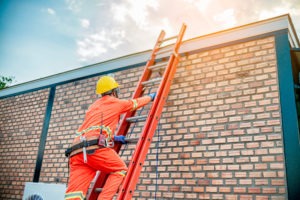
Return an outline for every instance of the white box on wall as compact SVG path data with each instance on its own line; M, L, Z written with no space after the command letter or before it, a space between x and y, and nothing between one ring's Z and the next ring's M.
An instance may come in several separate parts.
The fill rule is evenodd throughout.
M66 185L64 184L44 183L40 183L26 182L23 196L23 200L64 200L65 191L66 189Z

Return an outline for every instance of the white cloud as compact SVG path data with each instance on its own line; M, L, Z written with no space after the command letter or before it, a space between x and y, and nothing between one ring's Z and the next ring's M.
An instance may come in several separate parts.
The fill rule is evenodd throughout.
M261 20L277 16L289 13L290 14L295 16L300 15L300 9L295 9L297 8L292 7L292 5L288 3L284 4L286 5L280 7L276 7L272 9L264 10L261 11L259 15L259 20Z
M47 10L48 14L53 15L57 14L56 13L55 10L51 8L47 8Z
M141 29L148 29L146 25L149 25L149 18L148 20L149 14L149 9L152 9L157 10L159 6L158 0L141 0L137 1L133 0L126 0L125 2L116 4L112 4L111 8L113 15L114 20L119 21L117 22L123 23L128 19L133 20L137 26Z
M231 9L228 9L221 13L216 15L213 17L214 21L216 21L221 27L225 28L229 28L235 26L237 24L237 20L235 16L235 12L233 8L229 8Z
M125 18L128 13L128 11L125 6L122 6L118 4L112 4L111 10L112 8L113 18L117 21L118 21L122 23L125 21Z
M107 52L107 50L104 46L103 48L103 44L99 43L94 43L90 40L86 40L82 41L79 41L77 42L78 48L77 52L80 57L80 61L85 61L89 59L91 59L97 57L106 52Z
M80 19L80 23L83 28L89 28L90 24L90 21L87 19Z
M79 12L81 10L82 4L83 3L82 0L65 0L66 4L67 4L67 8L72 11L75 12Z
M167 18L163 18L161 21L161 22L163 29L166 33L167 34L173 33L175 31L171 24L170 20Z
M108 45L110 48L115 49L120 45L123 44L123 40L125 37L125 32L123 29L122 31L118 30L112 30L111 33L111 38L109 38Z
M203 13L207 11L206 10L210 3L212 3L212 0L184 0L186 3L195 5L199 11Z
M116 30L112 29L113 30L102 30L98 32L87 35L84 39L80 40L77 41L77 53L79 56L79 60L81 61L85 61L94 59L109 51L111 49L115 49L119 46L124 43L125 33L125 31Z

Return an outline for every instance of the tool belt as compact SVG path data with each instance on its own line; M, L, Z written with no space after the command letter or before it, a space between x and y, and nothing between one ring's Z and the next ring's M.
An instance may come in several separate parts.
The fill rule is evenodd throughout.
M99 137L93 137L91 138L90 138L81 142L76 143L65 151L65 156L68 157L70 156L71 157L79 153L83 152L83 148L86 148L87 151L90 151L95 150L101 148L105 148L105 146L99 145Z

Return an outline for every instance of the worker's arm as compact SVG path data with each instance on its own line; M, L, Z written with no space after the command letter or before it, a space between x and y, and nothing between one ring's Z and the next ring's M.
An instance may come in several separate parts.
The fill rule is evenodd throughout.
M128 100L121 100L122 113L129 111L133 111L139 108L144 106L150 102L151 101L153 101L156 95L156 93L152 93L146 96L134 99Z

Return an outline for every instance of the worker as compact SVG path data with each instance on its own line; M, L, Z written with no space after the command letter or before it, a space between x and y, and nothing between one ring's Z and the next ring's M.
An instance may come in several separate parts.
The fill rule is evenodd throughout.
M69 158L70 174L69 181L65 196L65 200L81 200L85 199L89 186L96 173L98 170L109 174L106 182L98 198L102 200L112 199L119 187L127 171L127 166L113 148L115 142L126 143L124 135L113 135L120 118L120 115L126 112L135 110L145 105L154 100L156 93L152 93L140 98L128 100L123 100L119 99L119 85L112 76L103 76L98 80L96 88L96 93L102 96L92 104L88 109L83 123L76 132L76 136L74 140L71 148L67 149L66 154Z

